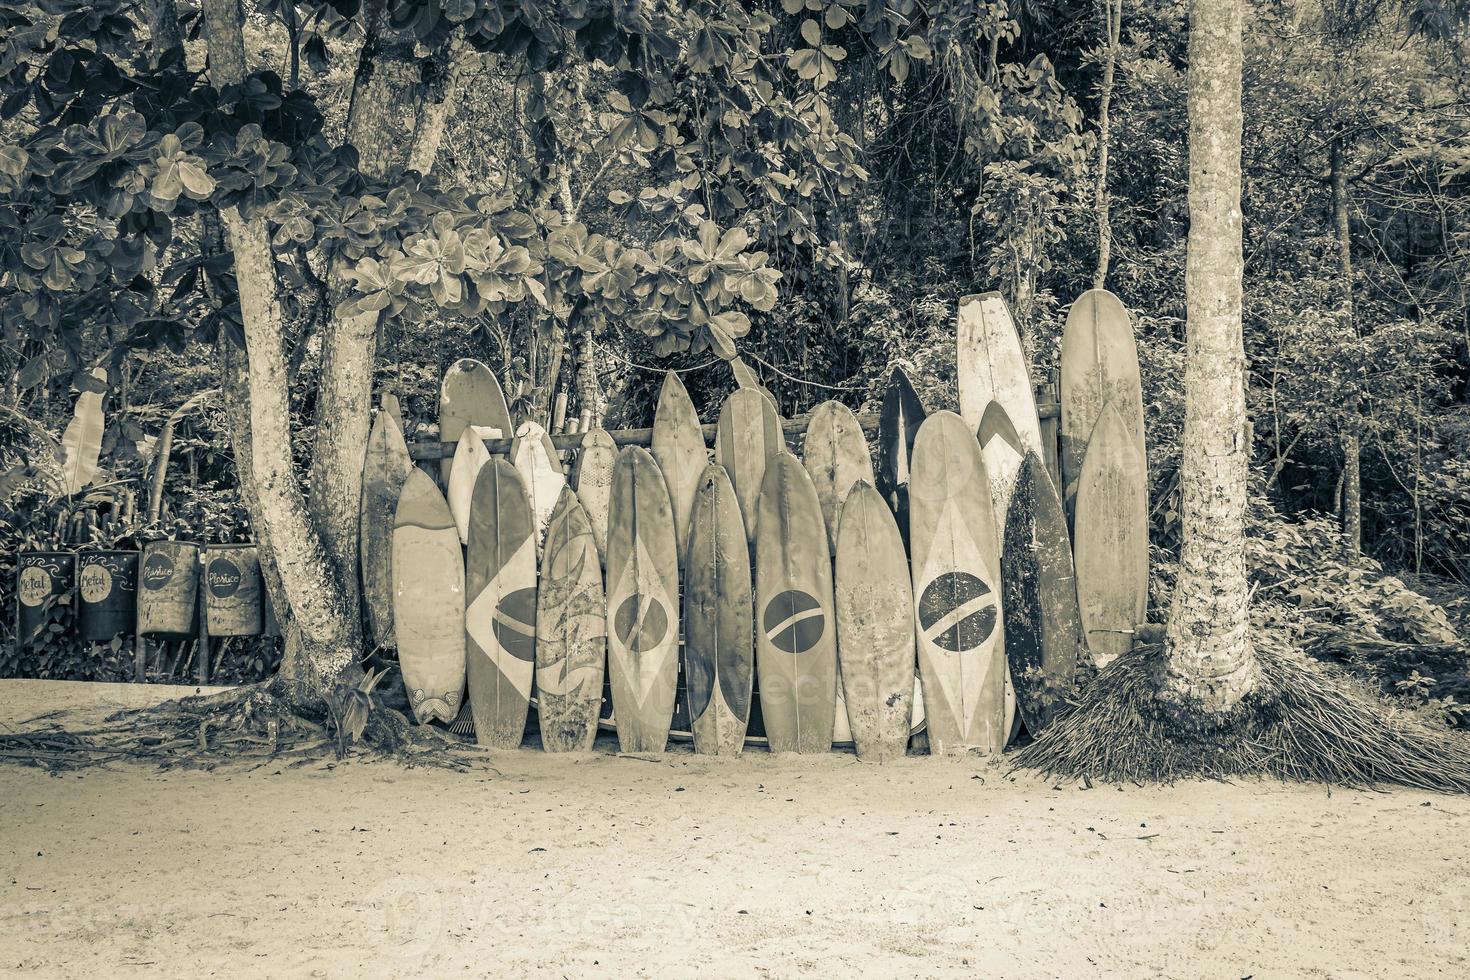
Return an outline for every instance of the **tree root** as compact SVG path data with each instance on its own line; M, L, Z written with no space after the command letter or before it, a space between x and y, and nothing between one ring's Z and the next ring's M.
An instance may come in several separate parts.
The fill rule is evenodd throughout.
M150 762L162 768L208 768L239 761L267 764L292 758L297 765L334 757L339 761L351 755L389 759L408 766L432 766L466 772L483 753L475 746L437 729L413 725L402 712L375 703L370 694L353 687L304 698L277 679L212 695L187 697L143 708L123 710L108 716L100 727L71 731L56 725L30 732L0 734L0 760L30 765L58 772L104 766L116 762ZM356 715L343 708L351 702L359 706Z
M1370 694L1353 689L1348 679L1265 637L1256 638L1262 682L1229 716L1207 719L1180 717L1158 699L1164 649L1158 645L1140 646L1106 666L1074 707L1015 757L1015 767L1038 770L1045 775L1110 782L1165 783L1188 778L1229 779L1246 776L1271 776L1285 780L1367 788L1393 784L1442 792L1470 793L1470 741L1455 732L1430 729Z

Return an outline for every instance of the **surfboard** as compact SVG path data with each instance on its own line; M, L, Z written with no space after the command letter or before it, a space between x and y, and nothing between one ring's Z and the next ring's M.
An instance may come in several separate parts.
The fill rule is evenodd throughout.
M840 511L835 571L835 607L841 682L851 736L860 759L880 762L905 755L914 703L915 641L911 584L906 554L893 515L875 489L864 480L853 487Z
M916 435L928 413L902 368L895 367L891 372L881 407L875 466L875 487L893 512L905 543L909 543L909 491L912 449Z
M606 608L601 569L590 523L574 491L564 486L548 525L537 592L535 671L538 717L544 749L551 752L590 750L595 736L603 689L606 642Z
M984 465L976 439L961 416L941 410L927 418L914 442L910 508L913 585L920 670L923 678L930 745L932 754L1000 753L1011 728L1005 710L1005 658L996 536Z
M997 532L997 549L1003 549L1005 516L1008 512L1011 499L1026 453L1040 451L1025 445L1004 408L997 402L991 401L983 412L977 435L985 467Z
M602 428L594 428L584 434L575 467L576 492L586 512L600 557L605 561L608 532L608 515L614 465L618 454L618 448L610 435Z
M1112 403L1107 404L1094 428L1078 482L1075 506L1075 530L1074 543L1078 599L1086 640L1099 668L1131 648L1135 626L1145 621L1149 570L1147 494L1147 480L1130 427Z
M769 459L774 455L785 450L784 437L772 401L757 389L741 388L732 393L722 405L717 425L715 461L726 469L738 500L748 540L754 545L756 532L757 504Z
M393 621L394 590L392 575L392 557L396 510L403 486L414 467L401 429L392 414L385 410L378 414L370 432L365 456L359 520L359 562L363 596L370 639L379 648L392 648L395 643Z
M875 478L869 448L857 418L848 407L836 401L826 401L811 410L801 458L817 491L827 531L830 552L835 555L837 545L838 519L842 504L852 487L861 480L872 486Z
M1028 730L1034 735L1042 733L1075 692L1078 662L1088 659L1081 623L1072 554L1061 499L1040 456L1028 451L1018 475L1004 524L1004 545L1001 556L1006 653L1017 694L1020 712Z
M832 570L817 492L801 463L790 453L780 453L769 460L757 506L756 573L756 651L761 711L768 744L773 752L825 753L831 749L836 706L836 634L833 604Z
M685 565L684 597L685 675L695 752L702 754L737 755L742 749L749 724L754 670L752 582L747 540L734 490L723 467L713 464L705 467L698 482Z
M608 668L620 747L625 752L663 752L674 711L678 666L679 616L678 601L678 570L672 509L666 483L649 451L630 445L620 451L614 469L610 502L607 565Z
M566 484L559 457L545 429L534 421L527 420L518 427L511 452L513 465L519 474L528 496L535 519L536 535L538 547L545 534L551 515Z
M1071 308L1064 328L1060 358L1061 402L1060 426L1062 493L1069 514L1075 521L1075 498L1091 437L1106 404L1113 402L1137 452L1141 467L1145 466L1144 422L1139 365L1131 318L1119 299L1107 290L1092 289L1082 294Z
M498 457L481 470L475 486L466 557L467 602L464 625L468 688L478 743L501 748L519 747L525 729L535 663L537 595L536 537L533 511L521 479L513 465Z
M462 358L454 363L445 374L440 390L440 442L447 444L457 442L467 425L474 424L499 430L499 438L509 438L513 431L509 411L499 381L486 365L472 358ZM442 459L441 464L441 478L446 488L452 472L453 459Z
M465 635L465 571L457 531L446 501L431 477L414 467L406 478L395 511L392 551L393 607L400 671L416 722L422 723L435 719L448 724L460 709L466 678Z
M997 291L963 297L959 302L957 333L957 382L961 415L972 430L978 430L989 403L998 403L1006 413L1025 447L1040 454L1042 450L1040 423L1028 362L1022 347L1019 333L1003 297Z
M461 544L467 543L474 491L480 470L492 460L477 427L469 426L462 431L454 457L454 465L450 473L447 488L448 505L454 518Z
M675 525L677 553L683 556L687 547L691 515L704 469L709 459L697 414L685 387L675 373L671 371L666 374L659 397L652 428L650 452L661 469L668 486Z

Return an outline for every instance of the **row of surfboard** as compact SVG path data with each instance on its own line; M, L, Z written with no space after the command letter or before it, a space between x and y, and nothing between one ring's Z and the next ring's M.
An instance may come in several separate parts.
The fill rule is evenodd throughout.
M440 439L457 447L441 464L440 484L411 462L396 412L380 412L369 440L362 511L362 573L370 626L379 645L395 647L416 720L453 721L467 702L478 741L503 748L520 745L534 696L544 748L555 751L590 748L603 710L604 671L620 746L628 752L662 752L671 730L691 733L698 753L733 754L759 728L773 751L824 752L849 738L864 759L903 755L912 730L926 723L931 752L1001 751L1021 719L1038 733L1074 688L1078 667L1124 651L1144 610L1134 593L1139 553L1146 590L1147 541L1137 364L1127 314L1110 294L1094 291L1075 303L1063 342L1061 467L1078 534L1075 567L1064 502L1049 474L1027 365L1013 322L998 294L961 301L957 347L961 414L927 411L901 369L889 379L872 454L858 418L836 401L812 410L798 457L792 453L772 399L761 389L737 389L720 409L712 462L693 404L675 373L665 377L648 448L618 445L600 428L582 434L570 485L553 441L534 421L513 428L499 384L483 363L463 359L448 370L441 392ZM489 454L484 439L510 435L510 456Z

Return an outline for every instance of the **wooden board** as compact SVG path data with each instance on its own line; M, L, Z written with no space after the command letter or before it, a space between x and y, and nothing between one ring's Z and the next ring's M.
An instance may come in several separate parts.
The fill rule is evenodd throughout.
M387 410L379 412L370 432L365 456L359 519L359 562L364 603L370 640L379 648L392 648L395 644L393 621L394 590L392 576L392 555L396 510L403 486L414 468L400 426Z
M1146 461L1141 381L1131 317L1117 297L1109 291L1096 289L1085 292L1073 305L1064 328L1060 360L1061 380L1061 410L1060 431L1063 496L1069 515L1075 519L1075 496L1093 431L1107 402L1114 402L1139 457Z
M540 570L536 620L535 671L538 717L545 751L586 751L592 748L602 698L606 652L606 609L601 568L589 520L574 491L564 487L549 522Z
M400 671L415 719L421 723L434 719L448 724L460 710L466 678L465 638L465 571L457 532L448 505L432 478L415 468L407 476L395 510L392 552L394 615Z
M891 373L881 407L875 460L875 487L894 513L902 536L907 544L909 540L909 491L912 449L915 437L927 414L923 404L902 368L895 367Z
M906 554L893 515L875 489L865 481L854 486L841 507L835 569L835 608L841 683L851 736L860 759L881 761L905 755L914 703L915 641L911 584Z
M527 420L517 429L511 455L512 461L525 487L535 519L536 535L538 547L545 534L546 529L566 482L559 456L545 429L536 422Z
M835 555L837 546L838 516L843 502L854 485L860 481L873 485L875 477L867 442L856 417L847 406L835 401L827 401L816 406L811 412L803 446L802 459L816 489L821 506L831 554Z
M448 506L453 515L461 544L467 544L474 491L480 471L492 458L476 428L472 426L466 428L461 434L454 458L454 465L448 478L447 491Z
M599 555L605 562L608 532L608 515L614 465L618 454L618 448L609 434L601 428L593 428L584 435L575 466L575 480L576 492L587 514Z
M756 644L761 712L771 751L826 752L831 748L836 706L836 637L831 566L817 493L801 463L790 453L780 453L769 460L757 506L756 571Z
M1040 456L1028 452L1018 476L1004 525L1004 545L1001 558L1006 651L1017 693L1020 713L1033 736L1043 732L1076 689L1077 664L1089 660L1081 625L1072 553L1061 499Z
M1087 642L1099 668L1131 648L1134 628L1145 620L1149 575L1147 495L1147 477L1128 423L1110 402L1094 428L1079 480L1075 506L1075 557L1078 599Z
M625 752L663 752L673 714L677 679L679 630L678 577L672 510L666 484L652 456L639 446L622 448L614 468L610 504L607 564L608 668L620 747Z
M691 515L702 475L709 458L695 408L684 386L675 373L671 371L665 375L655 414L650 449L663 474L669 489L676 533L676 545L680 556L684 555L688 540Z
M996 537L983 461L974 435L959 415L939 411L926 420L914 442L910 510L910 533L920 669L923 678L931 753L956 754L974 750L986 753L1000 753L1011 728L1005 710L1005 657Z
M961 415L973 430L978 428L988 403L997 402L1003 407L1028 450L1040 453L1043 447L1039 418L1029 364L1023 349L1019 332L1003 297L998 291L963 297L959 302L957 333L957 381Z
M699 754L736 755L741 751L749 724L754 670L752 582L747 540L734 490L723 467L713 463L705 468L698 482L685 561L684 601L685 677L695 750Z
M769 458L785 449L784 437L772 402L757 389L741 388L732 393L722 406L717 425L715 460L726 469L737 497L749 543L755 543L757 504Z
M537 600L536 534L531 504L519 474L506 460L497 457L481 470L475 487L466 557L467 602L464 620L465 645L470 702L478 743L501 748L518 747L524 735L534 670Z
M498 429L500 438L509 438L513 431L509 411L499 381L486 365L472 358L462 358L450 366L442 382L440 396L440 442L456 443L467 425L472 424ZM446 488L451 475L453 458L441 460L441 478Z

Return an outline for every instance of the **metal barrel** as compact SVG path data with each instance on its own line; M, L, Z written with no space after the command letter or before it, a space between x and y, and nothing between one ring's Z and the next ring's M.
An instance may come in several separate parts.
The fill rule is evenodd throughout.
M53 598L69 595L75 586L75 555L64 552L20 552L17 556L17 644L22 646L30 642L38 628L50 621L49 612Z
M263 625L263 588L257 548L252 544L206 545L203 560L205 625L209 636L253 636L261 634Z
M137 609L137 633L182 637L194 635L197 620L199 545L177 541L148 542L143 548L140 567Z
M125 550L82 551L78 555L78 633L85 639L93 641L107 641L116 636L132 634L136 623L139 552Z

